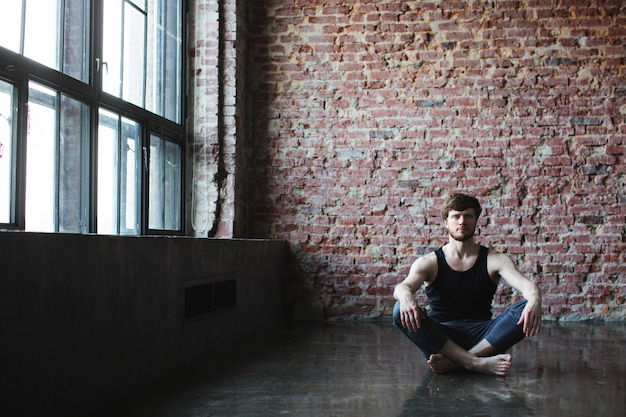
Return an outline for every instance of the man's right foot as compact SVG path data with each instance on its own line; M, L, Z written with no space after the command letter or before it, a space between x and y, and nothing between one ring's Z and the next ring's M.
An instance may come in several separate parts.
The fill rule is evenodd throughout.
M505 376L512 363L512 358L510 354L500 354L495 356L483 357L477 357L474 362L473 366L471 370L477 372L494 375L501 376Z
M451 360L442 354L432 354L427 361L428 365L432 372L440 374L453 372L460 371L464 369L462 366Z

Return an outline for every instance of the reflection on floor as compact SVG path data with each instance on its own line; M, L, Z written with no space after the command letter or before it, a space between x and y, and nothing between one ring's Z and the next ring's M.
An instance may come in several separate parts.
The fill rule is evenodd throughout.
M540 336L523 341L512 349L513 364L506 378L464 373L434 375L428 369L420 352L387 321L351 322L294 322L267 334L267 342L248 342L227 354L161 379L98 411L84 416L148 417L237 416L355 416L389 417L396 416L579 416L623 416L626 408L626 359L624 353L626 323L546 323Z

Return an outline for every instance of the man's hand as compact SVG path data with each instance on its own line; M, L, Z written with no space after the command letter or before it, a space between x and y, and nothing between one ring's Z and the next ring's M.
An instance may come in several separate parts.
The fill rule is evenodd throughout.
M523 332L528 337L538 334L541 328L542 311L541 300L541 292L538 286L520 273L511 259L507 256L491 249L488 256L488 267L491 273L497 274L501 277L513 288L521 292L527 303L522 313L517 325L523 324Z
M541 302L532 301L528 301L522 313L517 325L523 324L523 331L527 338L538 334L541 328L542 312Z
M421 321L424 316L423 312L413 297L410 298L410 299L402 301L400 305L400 312L402 324L404 327L410 331L417 331L421 325Z
M417 290L420 289L425 282L430 281L436 276L437 266L437 258L436 253L432 252L427 255L419 258L413 262L408 275L405 280L396 286L394 290L394 297L400 304L400 317L402 326L410 331L417 331L421 325L421 321L425 316L418 304L414 295Z

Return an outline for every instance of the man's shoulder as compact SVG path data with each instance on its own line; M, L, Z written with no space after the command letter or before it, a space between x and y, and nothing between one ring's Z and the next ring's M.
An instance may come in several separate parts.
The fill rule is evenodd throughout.
M494 249L489 249L487 257L488 265L490 269L494 269L499 270L506 264L508 264L512 262L511 258L506 254L498 251Z
M424 274L430 278L432 278L433 273L436 274L438 262L437 257L434 250L419 257L413 262L412 269L420 274Z
M435 250L432 251L427 253L423 255L418 257L414 262L420 265L426 265L434 263L436 264L437 260L437 256Z

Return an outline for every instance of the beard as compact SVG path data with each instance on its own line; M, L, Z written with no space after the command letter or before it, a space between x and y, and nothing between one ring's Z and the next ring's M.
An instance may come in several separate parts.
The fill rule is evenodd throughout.
M455 231L449 231L449 235L455 240L461 242L463 242L469 240L473 238L475 233L475 229L471 229L473 230Z

